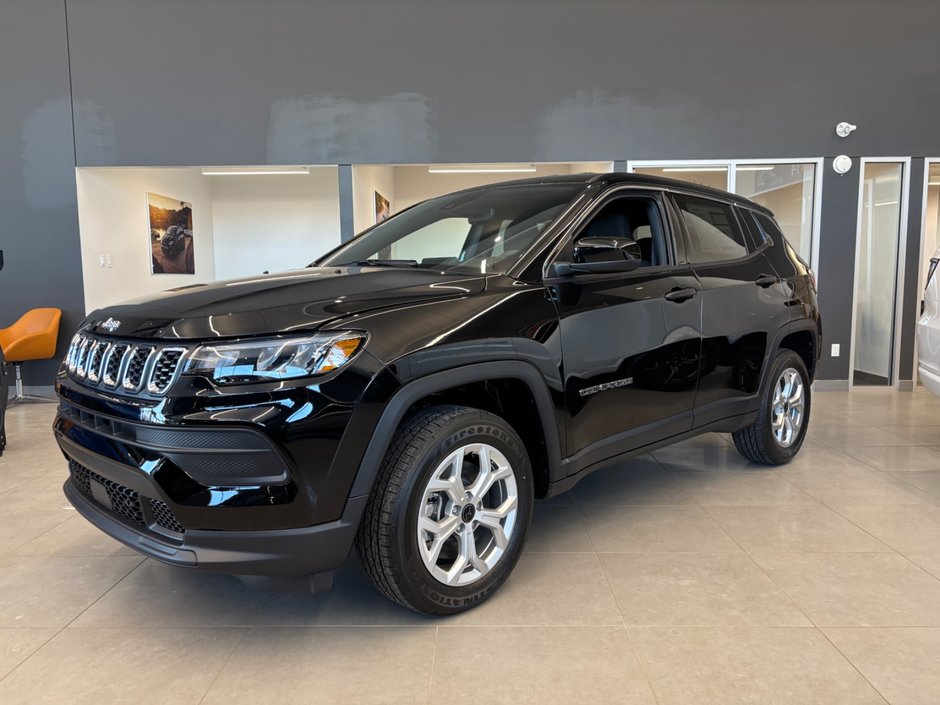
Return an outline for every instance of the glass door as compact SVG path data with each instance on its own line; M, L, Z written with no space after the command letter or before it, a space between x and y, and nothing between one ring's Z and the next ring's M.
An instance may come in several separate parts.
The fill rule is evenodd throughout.
M853 385L886 386L893 384L894 370L899 246L902 221L903 199L905 191L906 163L902 161L882 161L862 160L859 226L857 238L854 301L852 379Z

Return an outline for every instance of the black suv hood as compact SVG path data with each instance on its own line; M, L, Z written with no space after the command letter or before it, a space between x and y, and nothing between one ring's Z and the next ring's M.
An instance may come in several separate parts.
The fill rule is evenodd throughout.
M485 277L481 275L453 275L420 269L361 267L329 267L308 269L174 289L161 294L98 310L89 315L83 327L94 332L122 337L185 339L204 339L261 335L291 331L312 330L338 319L376 309L464 296L485 290Z

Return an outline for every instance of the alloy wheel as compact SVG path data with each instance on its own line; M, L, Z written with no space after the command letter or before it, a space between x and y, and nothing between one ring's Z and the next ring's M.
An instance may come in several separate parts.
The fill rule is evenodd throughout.
M805 399L803 378L796 369L789 367L782 372L775 385L772 403L772 417L771 424L774 437L779 447L788 448L795 442L799 435L804 419L804 409Z

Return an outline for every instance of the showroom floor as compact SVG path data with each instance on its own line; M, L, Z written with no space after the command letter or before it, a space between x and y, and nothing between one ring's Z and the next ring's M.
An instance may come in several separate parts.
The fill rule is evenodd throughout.
M508 583L488 604L454 619L434 620L404 611L375 594L353 564L338 574L333 592L317 596L283 596L251 591L235 579L168 567L140 557L100 534L70 509L60 490L66 469L49 432L53 405L14 407L8 413L9 448L0 460L0 702L5 703L393 703L484 703L835 704L940 703L940 401L925 392L865 391L817 394L808 441L796 462L778 469L746 465L724 437L712 434L594 474L567 495L538 505L526 553Z

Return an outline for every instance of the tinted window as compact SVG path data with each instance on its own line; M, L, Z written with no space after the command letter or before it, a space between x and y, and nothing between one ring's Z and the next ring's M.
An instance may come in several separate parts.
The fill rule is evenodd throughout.
M617 198L604 205L590 220L578 235L578 239L585 237L618 238L632 240L636 242L642 255L641 266L659 266L667 264L665 237L660 210L655 199L645 197L627 196Z
M747 255L748 249L744 236L736 220L731 205L707 199L679 195L675 198L690 237L690 249L688 256L691 263L701 263L741 258Z

